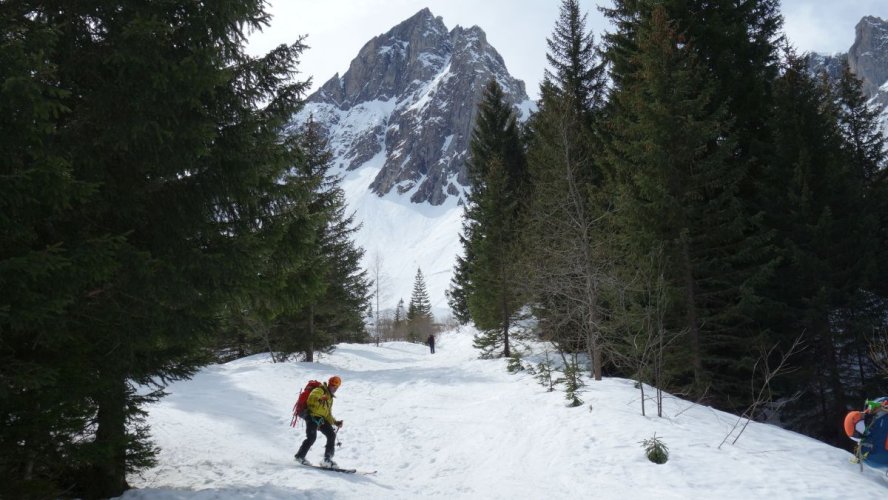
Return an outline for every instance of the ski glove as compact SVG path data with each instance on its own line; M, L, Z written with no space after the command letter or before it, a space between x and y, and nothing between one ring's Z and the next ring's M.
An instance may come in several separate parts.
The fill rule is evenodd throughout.
M343 421L341 420L337 420L333 423L335 424L337 428L341 428L343 425Z

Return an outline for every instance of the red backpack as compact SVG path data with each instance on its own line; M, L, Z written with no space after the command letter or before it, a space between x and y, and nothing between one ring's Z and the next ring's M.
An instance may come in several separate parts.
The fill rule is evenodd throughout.
M310 380L300 394L293 408L293 415L291 421L291 427L295 427L299 419L307 408L307 399L310 393L316 388L322 385L318 380Z

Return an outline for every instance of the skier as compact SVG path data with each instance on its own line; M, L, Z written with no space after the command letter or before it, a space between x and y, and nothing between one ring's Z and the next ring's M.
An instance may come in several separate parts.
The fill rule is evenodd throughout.
M433 354L435 353L435 339L434 334L430 334L427 340L427 344L429 345L430 349L430 353Z
M883 397L873 400L866 400L863 411L852 411L846 415L844 426L847 436L858 443L855 451L855 456L851 459L852 463L864 463L871 467L881 469L888 469L888 417L888 397Z
M306 437L295 456L298 462L305 465L312 465L305 457L316 439L318 428L327 438L324 453L324 458L320 465L326 468L338 468L337 464L332 460L334 456L336 432L333 427L342 428L343 420L336 420L332 414L332 406L334 395L341 384L341 378L334 375L326 382L312 390L307 399L307 408L303 417L306 423Z

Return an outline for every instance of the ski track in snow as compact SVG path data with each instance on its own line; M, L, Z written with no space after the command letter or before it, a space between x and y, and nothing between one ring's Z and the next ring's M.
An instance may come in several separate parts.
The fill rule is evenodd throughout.
M649 402L647 418L640 414L639 392L631 381L618 378L589 383L580 395L585 405L568 409L563 391L547 392L529 374L508 375L504 360L479 360L471 344L473 330L440 335L434 356L424 345L399 342L376 345L345 344L313 363L273 363L263 354L204 369L191 380L176 383L169 388L170 396L151 406L148 421L160 450L158 466L127 479L136 488L123 495L124 500L223 499L406 499L419 498L516 499L577 498L747 499L766 496L770 499L824 499L886 494L884 474L849 463L850 453L768 424L751 423L735 445L718 446L737 421L737 417L666 395L664 418L650 416L656 409ZM373 476L341 474L300 467L292 458L304 435L304 424L289 428L291 406L307 379L325 380L335 373L344 379L332 412L344 422L335 459L341 467L378 472ZM665 465L654 465L645 458L641 443L655 434L669 447L670 459ZM324 438L320 433L308 456L315 464L322 459Z

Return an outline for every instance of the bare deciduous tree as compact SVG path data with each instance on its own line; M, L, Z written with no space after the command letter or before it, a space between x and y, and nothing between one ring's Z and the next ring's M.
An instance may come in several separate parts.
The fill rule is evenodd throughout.
M606 329L613 349L611 359L632 371L639 385L641 396L641 413L646 416L646 405L645 383L649 383L655 390L654 398L658 417L663 417L663 388L666 383L663 367L666 349L684 332L671 332L666 329L665 314L669 305L665 275L666 261L661 247L650 252L648 266L639 270L633 280L615 282L609 289L609 301L611 305L610 323Z
M388 298L388 294L386 291L390 281L388 276L384 271L384 259L382 253L377 249L374 254L371 264L370 274L373 280L375 304L374 331L377 347L379 344L381 332L380 327L381 316L380 307L380 303Z
M565 327L568 337L575 331L582 334L582 345L591 360L591 375L597 380L601 380L603 359L605 348L601 325L602 316L600 295L603 282L611 278L612 266L606 225L607 211L596 195L594 186L590 181L590 173L595 167L587 135L576 132L584 127L574 113L550 109L545 115L544 133L530 157L534 175L535 196L531 213L532 241L529 246L534 249L529 264L532 291L536 296L545 298L545 307L558 309L544 312L554 333ZM559 339L556 334L554 341L571 339Z
M767 404L773 402L770 383L777 376L796 370L787 363L789 359L804 348L803 333L798 336L788 350L780 355L777 366L772 368L769 361L776 353L777 345L772 346L768 351L762 351L753 371L753 377L751 381L752 402L740 416L718 447L719 448L737 431L736 435L731 444L735 444L747 426L756 416L761 408ZM756 388L755 381L755 375L760 372L762 376L761 385ZM794 399L791 398L782 402L781 406Z
M888 376L888 335L885 330L880 328L875 330L872 338L869 343L869 356L872 362L882 374Z

